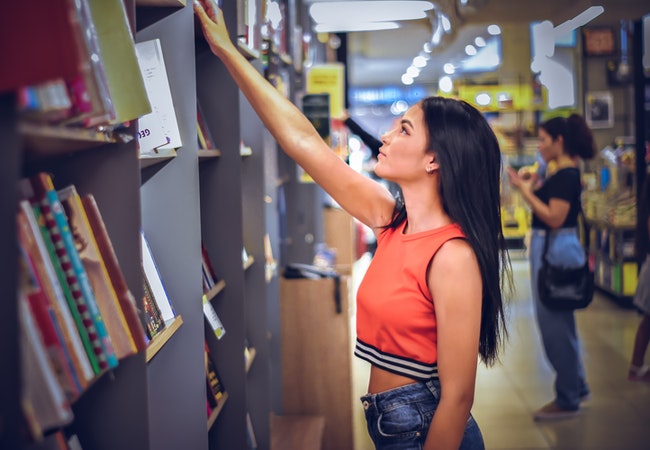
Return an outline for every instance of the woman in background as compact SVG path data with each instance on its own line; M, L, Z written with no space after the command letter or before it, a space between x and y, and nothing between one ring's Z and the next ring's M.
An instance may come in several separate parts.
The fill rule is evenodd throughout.
M537 176L523 177L512 168L507 169L511 184L520 191L533 213L532 232L529 254L532 290L538 325L547 358L556 374L555 385L555 399L544 406L533 415L536 420L554 420L572 417L579 413L580 402L589 397L590 391L585 378L579 338L577 333L574 312L551 310L540 302L537 290L537 282L545 240L550 238L547 256L547 260L554 265L574 268L582 266L585 261L584 249L578 238L578 217L581 210L581 199L582 185L578 163L580 159L591 159L596 155L592 133L581 116L573 113L569 118L560 117L552 118L539 126L539 152L546 163L555 166L553 173L547 175L540 187L535 187Z
M505 329L500 277L509 269L500 216L501 155L496 138L481 113L467 103L438 97L427 98L408 110L395 128L383 135L375 171L378 176L400 185L404 202L399 204L383 185L353 170L330 149L303 114L289 101L277 92L240 53L230 39L221 10L197 0L194 7L212 52L219 57L277 142L341 207L374 231L379 245L357 294L357 342L354 354L371 363L368 393L362 397L369 432L377 448L404 449L484 449L481 432L471 415L478 359L489 365L496 360Z

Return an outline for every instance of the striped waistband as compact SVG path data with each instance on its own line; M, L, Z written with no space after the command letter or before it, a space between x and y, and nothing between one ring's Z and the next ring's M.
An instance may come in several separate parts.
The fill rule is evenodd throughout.
M354 355L370 363L387 371L425 382L429 380L438 378L438 369L436 363L428 364L408 358L384 352L371 345L365 343L357 338Z

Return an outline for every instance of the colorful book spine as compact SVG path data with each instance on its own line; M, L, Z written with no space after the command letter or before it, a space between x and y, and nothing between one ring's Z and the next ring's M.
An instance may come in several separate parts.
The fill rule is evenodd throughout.
M101 370L117 367L118 363L110 338L96 301L89 279L77 250L74 238L50 176L42 172L30 178L37 197L40 201L48 224L54 222L57 227L58 233L50 232L63 268L74 296L81 306L80 312L84 315L84 324L94 330L94 334L89 332L95 353L98 357Z
M136 348L123 312L121 308L102 257L97 245L96 239L89 222L79 194L74 185L69 185L57 191L57 194L66 214L70 228L76 237L77 248L79 256L89 280L96 302L112 343L117 358L121 359L136 353Z
M29 256L28 252L23 248L22 255L26 274L29 279L29 288L24 291L29 304L29 308L37 326L40 334L43 346L56 377L68 400L76 398L81 392L81 387L72 370L72 364L70 356L64 344L62 332L57 323L37 273L34 263Z
M24 200L20 204L17 218L18 222L18 235L20 244L32 263L36 275L47 300L49 309L58 328L61 342L72 369L76 387L80 392L87 387L89 381L94 375L84 348L64 295L58 278L50 258L50 253L47 249L33 210L28 201Z
M97 341L97 334L82 297L79 292L75 295L72 290L69 281L74 278L74 273L67 274L59 255L65 253L60 237L60 233L51 213L49 204L45 201L41 202L37 197L30 179L25 178L20 181L19 188L24 199L29 199L39 226L51 260L54 266L58 280L64 293L70 312L73 318L84 347L92 373L86 375L89 381L94 375L99 374L102 370L99 363L99 358L95 350L102 348ZM57 237L56 244L53 237Z

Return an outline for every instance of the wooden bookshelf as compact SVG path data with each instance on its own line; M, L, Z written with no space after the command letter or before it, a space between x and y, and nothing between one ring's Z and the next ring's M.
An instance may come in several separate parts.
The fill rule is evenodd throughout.
M144 168L170 161L171 159L176 158L177 154L176 149L166 149L160 150L154 154L140 155L139 159L140 161L140 167Z
M146 360L147 362L151 361L154 357L172 337L180 328L183 323L182 316L177 316L172 320L167 322L164 329L159 335L155 336L149 344L146 350Z
M221 156L221 151L217 149L199 149L198 152L199 161L201 162L212 159L217 158Z
M219 280L209 291L204 294L204 297L209 301L216 297L226 286L225 280Z
M224 407L229 397L228 392L224 392L222 397L219 401L217 407L213 410L208 419L207 426L208 432L212 428Z

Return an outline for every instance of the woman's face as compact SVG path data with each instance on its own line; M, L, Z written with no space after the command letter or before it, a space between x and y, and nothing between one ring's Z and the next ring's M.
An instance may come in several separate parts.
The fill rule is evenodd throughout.
M400 120L396 121L395 126L381 137L383 145L379 150L378 161L374 170L379 177L396 182L412 180L422 176L427 176L426 171L427 164L431 161L432 155L426 153L427 143L427 127L424 120L424 116L421 106L417 104L410 108Z
M547 162L557 159L562 152L562 141L560 137L554 141L549 133L545 129L540 128L538 134L538 147L541 157Z

